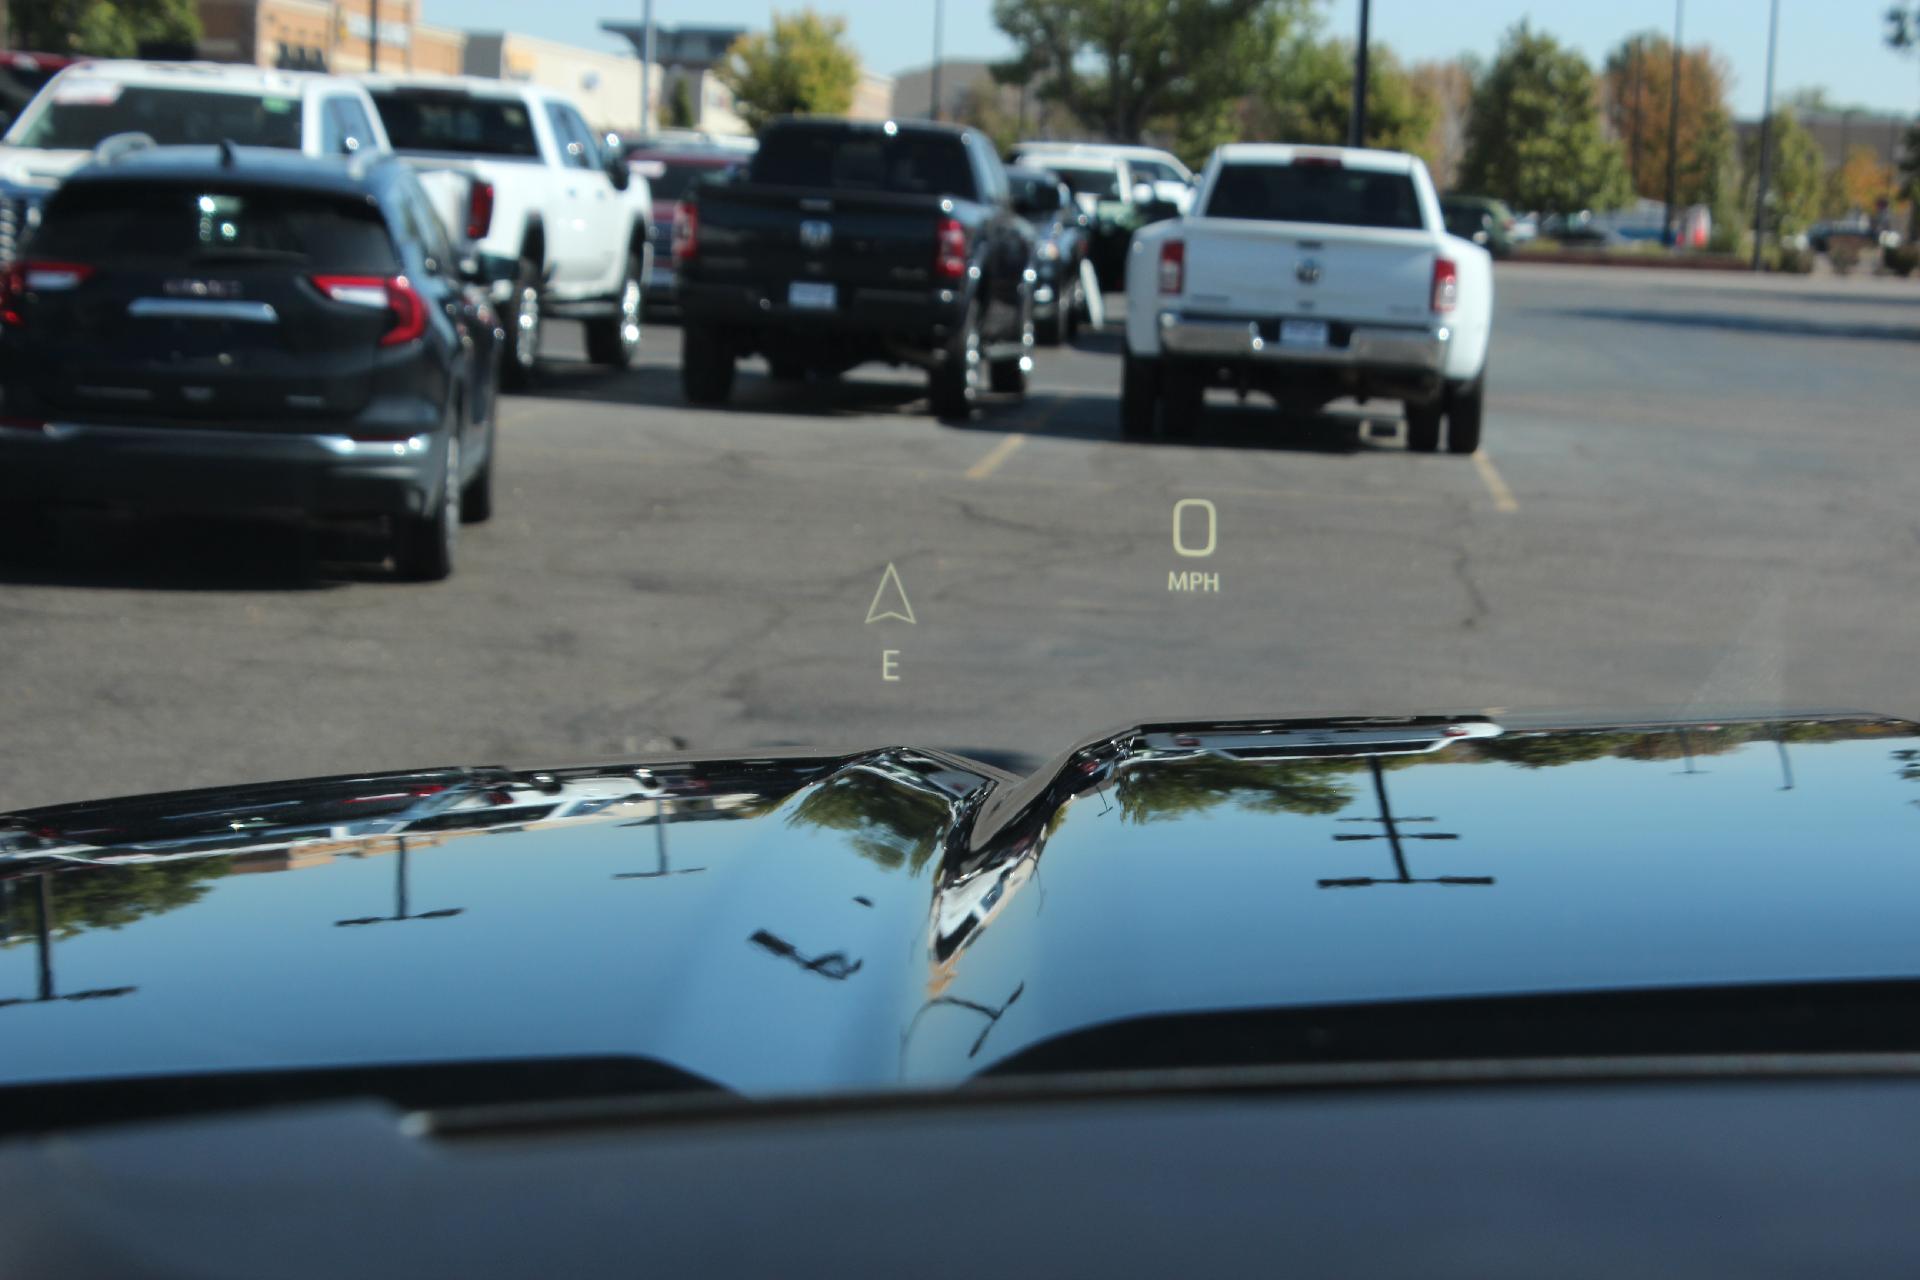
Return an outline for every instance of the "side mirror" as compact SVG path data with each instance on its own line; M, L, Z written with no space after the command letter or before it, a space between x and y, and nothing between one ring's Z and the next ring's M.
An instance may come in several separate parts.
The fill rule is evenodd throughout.
M1142 182L1136 184L1133 188L1133 203L1140 205L1149 205L1155 202L1155 192L1151 184Z
M631 171L623 153L614 152L607 158L606 171L612 184L617 191L627 191L631 182Z

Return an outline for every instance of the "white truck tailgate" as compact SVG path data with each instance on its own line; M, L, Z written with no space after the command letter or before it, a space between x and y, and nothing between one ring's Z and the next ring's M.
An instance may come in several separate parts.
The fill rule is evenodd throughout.
M1314 316L1334 322L1415 323L1429 316L1435 248L1432 234L1425 231L1337 227L1327 225L1216 218L1192 222L1185 239L1185 295L1192 307L1253 316Z

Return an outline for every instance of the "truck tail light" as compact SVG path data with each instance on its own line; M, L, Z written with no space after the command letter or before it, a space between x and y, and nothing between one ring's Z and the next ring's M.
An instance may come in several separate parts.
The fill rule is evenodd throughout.
M949 217L939 223L936 234L935 276L941 279L956 280L965 278L969 270L969 245L966 227L956 219Z
M1164 295L1179 295L1184 290L1184 272L1185 246L1182 240L1168 240L1161 244L1158 266L1158 291Z
M467 212L466 237L473 241L482 240L489 234L494 210L495 192L493 183L475 179L470 186Z
M1434 313L1448 313L1455 308L1458 292L1458 271L1455 262L1444 258L1437 258L1434 264L1432 279L1431 308Z
M697 206L683 200L675 210L672 235L672 257L676 264L683 264L694 257L698 247L699 217Z
M93 274L94 269L87 265L39 260L11 263L0 276L0 322L9 327L23 327L25 320L19 304L26 294L63 292L75 289Z
M379 346L395 346L420 338L425 332L427 311L424 299L404 276L385 277L323 275L311 277L313 286L332 301L371 309L383 309L389 313L389 327L379 340Z

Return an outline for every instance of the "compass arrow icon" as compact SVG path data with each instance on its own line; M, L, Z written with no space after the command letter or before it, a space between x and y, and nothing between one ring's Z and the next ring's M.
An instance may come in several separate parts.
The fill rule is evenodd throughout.
M866 619L867 624L890 619L917 625L915 617L894 563L888 562L869 608Z

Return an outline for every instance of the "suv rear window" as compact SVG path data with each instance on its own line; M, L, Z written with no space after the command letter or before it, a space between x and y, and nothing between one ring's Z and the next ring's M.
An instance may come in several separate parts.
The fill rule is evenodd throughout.
M538 159L539 152L529 111L520 100L477 97L466 94L408 90L376 92L372 94L393 148L397 151L467 154Z
M305 269L385 275L400 269L390 234L380 211L366 200L305 191L223 184L194 184L117 181L69 183L53 197L22 256L108 266L189 266L196 263L263 264L282 262Z
M239 145L299 150L302 143L302 105L298 98L126 84L116 81L69 76L49 86L24 119L15 145L56 150L90 150L108 136L128 132L146 133L159 145L207 144L227 139Z
M752 181L765 184L838 190L947 195L969 200L978 199L970 158L959 135L905 131L890 136L877 129L774 128L766 132L750 168Z
M630 161L633 171L648 180L651 194L655 200L679 201L695 184L725 181L732 164L638 158Z
M1302 222L1377 228L1417 229L1424 225L1410 174L1346 168L1336 164L1228 164L1219 171L1205 214L1210 217Z

